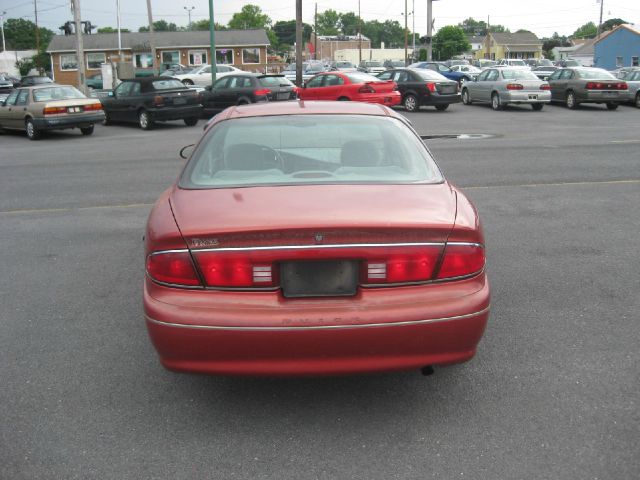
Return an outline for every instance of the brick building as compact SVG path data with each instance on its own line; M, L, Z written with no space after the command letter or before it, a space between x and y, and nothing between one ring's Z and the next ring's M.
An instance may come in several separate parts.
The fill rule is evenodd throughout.
M267 48L270 44L264 29L254 30L225 30L216 32L216 63L232 65L246 71L265 71L267 64ZM194 67L210 63L209 52L210 47L208 31L187 31L183 32L155 32L155 37L157 62L164 68L173 64L180 64ZM76 85L78 64L75 49L75 36L55 35L49 45L47 51L51 57L54 82ZM103 63L119 61L118 46L118 37L116 33L104 33L83 36L86 72L88 77L99 72ZM122 61L131 62L138 73L153 72L151 51L149 43L149 33L143 32L122 33Z

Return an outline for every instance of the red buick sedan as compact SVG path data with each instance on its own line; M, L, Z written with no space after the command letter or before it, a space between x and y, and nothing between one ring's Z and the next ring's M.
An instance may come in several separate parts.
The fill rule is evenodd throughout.
M298 101L228 108L213 119L175 183L161 195L150 214L146 232L146 274L144 284L144 309L148 332L164 366L170 370L214 374L274 375L315 375L417 369L468 361L474 356L489 315L489 286L485 270L484 239L477 212L461 191L445 180L425 145L406 119L385 106L357 103L315 102Z
M361 72L328 72L317 75L308 81L306 85L298 90L298 97L303 100L325 100L356 101L381 104L389 106L399 105L401 101L401 95L395 82L391 81L383 81L369 74Z

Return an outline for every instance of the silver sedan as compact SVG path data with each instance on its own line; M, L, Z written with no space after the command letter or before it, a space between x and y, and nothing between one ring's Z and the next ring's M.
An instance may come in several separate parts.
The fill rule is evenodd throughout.
M532 108L537 111L542 110L544 104L552 101L549 83L538 78L533 72L519 68L501 67L503 68L490 68L485 70L474 80L463 84L461 95L463 103L468 105L474 102L490 104L494 110L500 110L509 104L531 104Z
M626 75L625 80L627 84L628 88L628 97L629 101L633 103L636 107L640 108L640 70L636 70Z

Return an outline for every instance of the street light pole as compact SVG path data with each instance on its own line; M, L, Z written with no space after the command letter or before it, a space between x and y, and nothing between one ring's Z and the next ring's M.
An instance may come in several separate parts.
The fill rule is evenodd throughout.
M184 6L183 8L187 11L188 15L188 29L191 30L192 28L191 16L191 12L195 9L195 6L189 6L191 7Z
M5 39L4 30L4 16L6 13L6 11L4 11L0 13L0 28L2 36L2 52L6 51Z
M217 63L215 49L215 30L214 13L214 9L213 0L209 0L209 17L210 23L209 27L210 37L210 57L211 73L212 81L211 85L213 86L216 80L217 68Z
M412 31L412 36L413 40L412 45L412 63L416 61L415 52L416 44L415 39L416 35L415 30L415 0L412 0L412 24L413 22Z
M84 54L83 43L81 19L80 4L79 0L72 0L73 14L74 18L76 41L77 74L78 87L82 92L86 94L86 88L85 81L86 75Z
M427 60L432 62L432 4L432 0L427 0L427 37L428 41L427 48Z
M120 4L120 0L116 0L117 14L117 23L118 45L118 61L121 62L122 60L122 50L121 27L121 17Z
M302 77L302 0L296 0L296 84L301 88L303 84Z

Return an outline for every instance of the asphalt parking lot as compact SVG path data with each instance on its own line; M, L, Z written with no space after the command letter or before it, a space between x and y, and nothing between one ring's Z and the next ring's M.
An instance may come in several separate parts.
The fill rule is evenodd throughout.
M140 302L143 273L142 237L147 214L156 198L175 178L182 165L178 149L198 139L202 129L175 122L145 133L134 126L97 126L93 137L83 137L77 132L56 132L35 143L18 134L0 133L0 349L0 479L189 479L193 478L310 479L636 479L640 470L640 275L640 110L626 106L610 112L602 106L585 106L576 111L549 105L540 113L523 106L496 113L488 107L454 105L444 113L430 108L408 116L421 135L489 134L483 139L434 138L426 141L448 179L461 186L477 206L484 221L493 298L490 323L476 357L467 364L439 369L429 378L415 372L339 378L275 379L227 378L176 374L163 370L146 335Z

